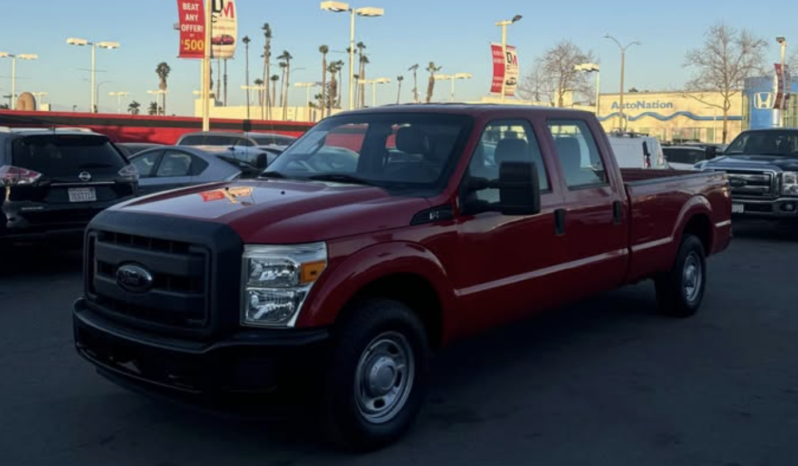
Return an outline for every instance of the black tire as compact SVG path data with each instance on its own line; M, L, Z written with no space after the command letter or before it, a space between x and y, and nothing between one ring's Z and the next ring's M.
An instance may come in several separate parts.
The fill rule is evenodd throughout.
M683 239L672 269L655 280L658 307L658 311L664 315L681 318L686 318L695 315L701 306L705 294L707 273L706 262L706 254L703 244L696 236L686 235Z
M322 399L322 418L325 437L339 447L356 451L372 451L388 445L400 438L411 426L421 408L426 390L429 355L428 338L424 327L418 316L401 303L386 299L364 299L350 305L335 330L328 362L325 370ZM401 391L392 399L378 393L389 388ZM404 372L398 369L403 353L405 364ZM367 373L372 375L372 385L367 386ZM369 397L374 403L365 403ZM377 407L370 413L369 407Z

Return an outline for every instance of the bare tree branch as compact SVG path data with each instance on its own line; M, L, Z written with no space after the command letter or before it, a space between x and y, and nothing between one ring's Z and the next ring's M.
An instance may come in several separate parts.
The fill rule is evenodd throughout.
M564 40L547 50L543 56L535 60L533 70L524 78L520 91L522 96L541 102L550 102L560 107L564 106L565 97L569 92L573 92L574 96L592 96L591 80L588 74L575 70L576 66L586 63L596 63L595 55L590 51L586 52L570 41Z
M739 30L721 22L710 27L705 33L705 40L701 47L686 52L684 67L693 69L693 78L686 84L684 95L710 106L723 110L723 143L728 139L728 113L731 107L731 99L742 90L746 79L763 73L764 67L765 51L767 44L763 39L757 37L747 30ZM708 103L703 94L720 94L723 100L721 105ZM695 92L702 95L696 97Z

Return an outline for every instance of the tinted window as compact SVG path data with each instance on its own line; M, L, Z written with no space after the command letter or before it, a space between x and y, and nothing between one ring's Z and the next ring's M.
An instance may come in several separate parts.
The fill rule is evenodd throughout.
M664 152L668 161L674 163L689 164L693 165L706 159L706 154L704 150L689 149L665 148Z
M736 138L725 152L725 155L743 154L746 155L772 155L793 156L798 154L798 131L793 130L791 131L768 130L764 131L752 131L743 133Z
M144 178L153 176L153 170L156 165L159 158L163 151L153 151L148 153L142 154L134 158L131 163L136 167L140 177Z
M159 177L179 177L190 176L191 172L191 156L182 152L166 151L158 168L156 176Z
M556 153L562 167L565 180L569 188L579 188L606 185L608 180L605 168L591 131L587 124L580 120L551 120L548 125L555 143Z
M469 177L485 179L489 181L498 181L500 164L504 162L532 162L536 164L541 191L548 191L550 187L546 169L538 142L532 129L528 122L520 120L490 122L486 127L479 144L469 164ZM499 189L484 189L469 195L469 202L477 202L492 205L499 202Z
M431 186L440 181L447 168L453 166L458 146L469 130L471 118L462 116L441 114L431 115L398 113L394 114L386 113L333 117L318 124L277 158L268 169L292 177L306 178L324 175L346 173L381 186L413 184Z
M250 137L259 145L288 145L295 140L289 137L272 135L266 136L262 136L254 135Z
M190 176L198 176L202 174L208 167L209 163L204 160L200 158L195 156L191 156L191 167Z
M192 146L237 146L252 146L253 144L248 140L235 135L192 135L184 137L180 142L179 145Z
M14 142L12 156L13 165L33 170L49 176L74 176L78 170L93 170L97 172L115 173L127 165L123 157L105 137L89 135L37 135L18 139Z

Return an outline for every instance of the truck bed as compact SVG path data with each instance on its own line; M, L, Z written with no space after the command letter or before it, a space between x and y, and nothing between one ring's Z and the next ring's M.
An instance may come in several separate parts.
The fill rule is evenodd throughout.
M664 170L622 169L622 174L629 203L629 241L631 256L628 280L632 282L656 273L669 270L676 255L687 220L698 212L701 216L699 229L707 236L709 250L705 251L709 255L722 251L727 246L731 228L731 203L727 177L724 173Z

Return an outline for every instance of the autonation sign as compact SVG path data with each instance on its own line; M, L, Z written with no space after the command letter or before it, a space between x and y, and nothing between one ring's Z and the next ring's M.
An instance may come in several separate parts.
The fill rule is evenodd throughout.
M670 109L675 109L674 103L670 102L656 101L633 101L631 102L625 102L623 106L625 110L647 110ZM621 108L618 102L613 102L612 107L613 110L617 110Z

